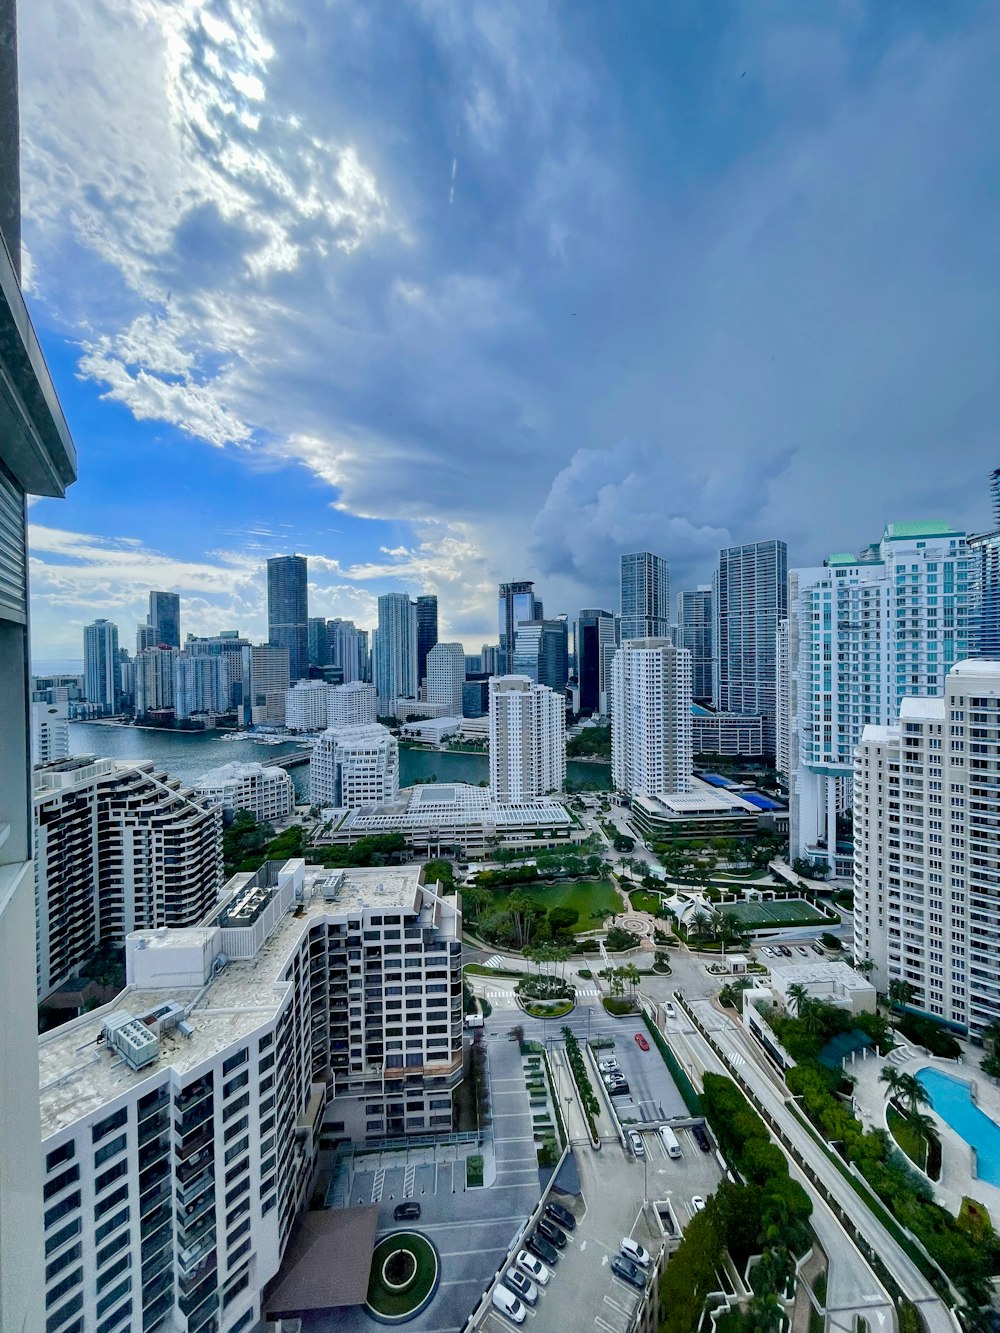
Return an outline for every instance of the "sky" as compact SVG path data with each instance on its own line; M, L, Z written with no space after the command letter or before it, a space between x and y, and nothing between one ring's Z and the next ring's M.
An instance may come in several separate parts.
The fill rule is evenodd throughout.
M871 0L571 0L34 0L19 7L25 292L79 452L79 479L63 501L38 499L29 510L34 660L79 659L84 624L106 615L130 648L151 587L182 593L182 635L231 628L266 638L265 558L294 551L309 556L310 612L375 624L377 595L390 589L439 595L441 639L496 642L496 582L532 577L549 614L616 604L619 553L647 548L669 559L672 593L708 580L720 545L782 537L794 567L877 540L887 519L941 518L974 531L989 526L987 474L1000 463L1000 226L1000 6Z

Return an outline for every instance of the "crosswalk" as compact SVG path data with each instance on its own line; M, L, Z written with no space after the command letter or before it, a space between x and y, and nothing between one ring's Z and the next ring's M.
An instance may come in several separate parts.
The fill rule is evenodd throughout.
M496 954L486 960L485 967L494 968L500 970L507 970L507 962L502 955Z
M492 1000L496 998L509 998L514 997L516 993L513 988L509 989L494 988L488 986L485 990L485 998ZM596 988L588 988L576 987L576 999L599 998L602 992Z

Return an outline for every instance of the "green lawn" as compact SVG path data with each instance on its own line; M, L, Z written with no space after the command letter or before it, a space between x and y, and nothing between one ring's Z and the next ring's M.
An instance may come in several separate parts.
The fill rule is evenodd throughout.
M415 1312L432 1294L438 1277L439 1265L435 1249L422 1235L412 1232L399 1232L381 1241L374 1250L366 1304L376 1313L393 1318ZM414 1255L417 1265L415 1281L402 1292L390 1290L382 1280L382 1265L394 1251L405 1249Z
M646 890L636 890L629 895L632 908L637 911L648 912L655 915L659 912L662 902L660 895Z
M893 1138L904 1154L922 1170L926 1170L926 1165L928 1145L925 1137L916 1131L891 1104L887 1109L887 1124Z
M516 891L523 893L528 899L539 904L549 910L555 907L567 907L575 909L578 913L577 930L587 930L596 926L602 913L619 913L625 909L621 895L609 880L581 881L550 885L517 886ZM490 892L490 909L500 911L513 890L506 888Z
M828 919L811 904L803 899L787 899L774 901L725 904L719 910L732 917L742 926L764 928L782 925L811 925L815 923L827 923Z

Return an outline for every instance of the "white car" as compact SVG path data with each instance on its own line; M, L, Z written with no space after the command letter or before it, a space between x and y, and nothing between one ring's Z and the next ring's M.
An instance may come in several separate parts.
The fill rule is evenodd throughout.
M771 947L767 946L763 946L761 951L763 955L769 957L773 956L774 951Z
M630 1237L623 1237L620 1246L621 1253L627 1258L647 1269L652 1261L652 1255L642 1246Z
M706 1206L704 1198L696 1195L692 1197L691 1204L692 1210L694 1213L698 1213L704 1210Z
M493 1292L492 1301L493 1307L505 1315L516 1324L520 1324L524 1322L527 1312L525 1307L515 1294L503 1286L497 1286Z
M617 1072L620 1068L618 1061L614 1059L610 1059L599 1062L599 1069L604 1073Z
M672 1018L676 1018L676 1011L671 1001L664 1001L664 1010L667 1017Z
M549 1282L550 1270L536 1257L532 1255L526 1250L521 1250L518 1254L516 1262L518 1267L528 1274L538 1285L545 1286Z
M633 1154L638 1158L645 1158L645 1147L640 1133L636 1131L629 1131L628 1138Z

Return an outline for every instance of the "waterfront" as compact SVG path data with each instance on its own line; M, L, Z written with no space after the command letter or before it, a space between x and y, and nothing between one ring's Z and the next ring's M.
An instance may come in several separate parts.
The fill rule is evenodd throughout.
M92 754L119 759L149 759L183 782L190 783L210 769L232 761L268 763L297 749L300 743L292 739L273 746L250 740L230 741L225 732L173 732L80 722L69 725L71 754ZM488 759L485 754L405 749L400 750L400 783L405 786L434 777L441 782L457 782L475 785L488 779ZM566 774L571 782L610 783L610 765L569 761ZM298 798L308 800L308 766L304 765L290 770Z

